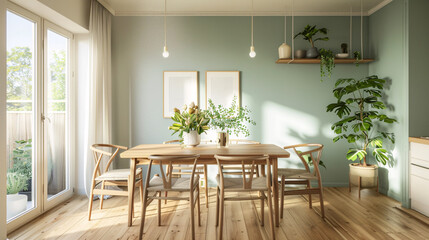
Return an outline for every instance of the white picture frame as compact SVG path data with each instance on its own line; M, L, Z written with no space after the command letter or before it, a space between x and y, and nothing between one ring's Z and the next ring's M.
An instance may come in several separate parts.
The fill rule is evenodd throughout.
M197 105L199 105L198 82L198 71L163 71L163 118L169 118L174 115L174 108L181 109L183 105L193 102Z
M237 98L237 105L240 106L240 71L206 71L205 93L206 97L205 101L206 109L208 108L208 99L211 99L215 105L221 105L225 107L230 107L234 96L238 97Z

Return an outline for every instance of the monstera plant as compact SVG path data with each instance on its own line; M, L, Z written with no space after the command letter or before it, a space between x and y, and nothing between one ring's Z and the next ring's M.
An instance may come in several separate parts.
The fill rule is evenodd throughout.
M333 124L331 128L337 135L333 140L335 142L345 140L355 146L347 151L346 159L353 161L360 161L356 164L350 164L350 179L353 184L355 179L360 182L359 186L368 187L378 184L378 176L377 165L372 165L368 164L368 154L371 154L378 163L385 165L392 160L392 156L384 146L384 140L394 143L394 134L386 131L388 126L398 121L385 114L386 105L383 101L385 79L381 79L376 76L370 76L359 80L351 78L346 78L338 79L335 85L333 92L336 102L332 103L327 106L327 112L333 112L341 119ZM374 172L372 176L358 171L365 171L370 170ZM357 175L359 178L352 177Z

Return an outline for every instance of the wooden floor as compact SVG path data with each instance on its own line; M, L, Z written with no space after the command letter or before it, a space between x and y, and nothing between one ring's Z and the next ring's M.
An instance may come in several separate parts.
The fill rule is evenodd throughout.
M313 202L314 209L309 209L307 199L299 196L286 197L284 217L276 231L277 239L409 239L429 239L429 219L414 211L401 208L399 203L389 198L369 190L362 190L362 199L358 200L356 190L351 193L345 188L325 188L325 197L326 219L322 220L320 216L320 209L317 196L313 197ZM9 235L9 239L92 239L137 239L140 214L137 210L132 228L127 228L127 211L126 198L116 197L105 201L103 210L98 210L98 200L95 203L92 221L87 221L87 208L88 202L86 197L77 196L60 205ZM184 201L170 201L167 205L163 205L162 226L157 226L156 209L156 202L152 203L149 208L146 222L144 239L190 239L189 214L188 202ZM224 239L268 239L269 224L266 210L266 224L262 228L259 223L259 202L242 201L244 202L227 202L224 233ZM215 190L211 189L210 205L209 209L205 208L204 198L201 194L202 225L196 228L196 239L217 239L217 230L215 226ZM140 203L137 198L136 209L140 210Z

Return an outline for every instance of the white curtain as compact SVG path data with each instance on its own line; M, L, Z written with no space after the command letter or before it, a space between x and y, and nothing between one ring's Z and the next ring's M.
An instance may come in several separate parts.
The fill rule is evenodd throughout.
M89 148L93 143L111 143L111 14L100 4L95 0L91 0L90 26L90 67L89 91L88 122L86 131L87 135L84 148L86 152L85 155L84 173L85 191L89 197L93 170L95 164L92 153Z

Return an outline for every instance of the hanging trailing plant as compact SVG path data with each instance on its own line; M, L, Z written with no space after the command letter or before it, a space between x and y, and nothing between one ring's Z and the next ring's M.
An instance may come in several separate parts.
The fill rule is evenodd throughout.
M335 58L333 53L331 50L327 50L323 48L318 52L320 52L320 56L321 60L320 64L321 82L322 82L324 77L328 76L328 78L331 78L332 72L332 70L335 66L334 60Z

